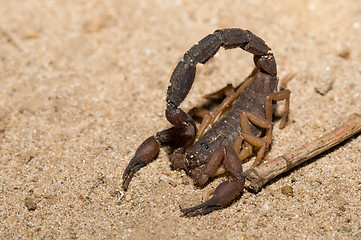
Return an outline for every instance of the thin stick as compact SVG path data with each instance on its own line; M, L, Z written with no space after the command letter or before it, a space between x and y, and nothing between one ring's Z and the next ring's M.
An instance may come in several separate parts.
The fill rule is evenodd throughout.
M306 144L299 148L276 158L270 161L261 164L254 168L249 169L245 172L246 178L246 187L251 190L255 191L259 191L262 187L264 185L272 179L317 155L340 143L348 138L361 131L361 115L355 113L350 116L346 122L332 131L321 137L316 139L310 143Z

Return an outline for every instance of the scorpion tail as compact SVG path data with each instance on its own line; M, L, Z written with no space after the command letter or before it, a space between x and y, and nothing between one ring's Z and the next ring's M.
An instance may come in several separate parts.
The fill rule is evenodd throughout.
M123 174L123 183L122 188L126 191L130 182L132 178L136 172L147 164L151 162L158 154L160 149L160 145L154 136L152 136L145 140L138 148L134 156L131 160Z
M196 71L196 65L200 63L204 64L216 54L221 46L227 49L235 48L239 47L254 55L254 61L257 68L264 72L273 76L276 76L277 72L276 63L270 48L266 45L264 41L249 31L234 28L232 29L228 29L218 30L213 33L208 35L197 43L186 52L181 60L177 65L171 77L167 92L167 105L166 116L169 122L176 126L192 123L195 126L192 118L187 114L178 108L188 94L194 82Z
M167 105L166 116L169 122L174 125L178 126L191 123L195 126L192 118L187 114L178 108L185 98L189 92L193 84L195 78L196 70L196 65L200 63L204 64L217 53L222 44L222 41L220 37L220 34L216 33L217 34L210 34L204 38L192 47L184 54L183 58L177 65L170 79L170 83L167 92Z

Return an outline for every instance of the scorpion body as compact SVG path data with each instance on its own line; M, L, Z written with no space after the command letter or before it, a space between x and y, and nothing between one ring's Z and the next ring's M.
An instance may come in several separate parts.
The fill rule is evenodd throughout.
M213 127L206 132L197 142L187 150L186 159L188 159L196 162L198 166L205 164L210 157L214 152L217 149L223 144L230 144L232 145L236 138L241 135L242 131L240 123L240 110L251 112L260 116L265 117L264 102L266 96L275 91L278 81L256 81L259 79L254 79L248 87L241 93L234 102L230 110L226 112L224 116L215 123ZM262 132L260 128L251 123L250 125L252 134L256 136L260 136Z
M242 161L252 154L254 147L258 149L256 159L252 167L259 163L271 143L273 126L272 115L275 105L274 101L286 100L285 110L282 119L281 125L284 126L288 112L290 91L286 90L277 92L278 81L276 63L272 52L262 39L247 30L234 28L218 30L204 38L188 50L176 67L171 77L167 93L167 107L165 115L173 127L159 132L154 136L148 138L141 144L123 174L123 190L127 189L131 179L138 170L153 160L158 155L159 149L162 145L171 146L174 151L170 156L171 166L175 169L183 169L193 178L195 185L204 186L213 177L223 173L228 175L229 180L222 182L216 189L211 199L194 207L180 210L186 215L191 216L202 214L206 214L214 210L225 207L231 203L243 191L245 179L242 166ZM226 96L218 110L220 118L209 130L203 133L216 119L217 115L213 115L204 110L196 111L192 114L204 118L197 134L197 127L191 115L184 112L179 106L185 98L190 90L194 81L196 70L196 65L200 63L204 64L215 55L221 46L226 49L241 48L254 55L255 71L242 83L236 88L224 88L217 94ZM232 107L227 111L228 105Z

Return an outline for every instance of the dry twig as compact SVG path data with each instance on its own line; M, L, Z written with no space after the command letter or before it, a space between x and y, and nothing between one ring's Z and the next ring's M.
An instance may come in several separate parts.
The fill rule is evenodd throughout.
M246 178L246 187L251 190L256 191L260 190L263 186L272 179L319 154L338 144L357 133L361 132L361 116L355 112L354 114L350 115L349 119L344 123L331 132L321 137L316 139L310 143L306 144L299 148L276 158L272 160L259 165L257 167L249 169L245 172Z

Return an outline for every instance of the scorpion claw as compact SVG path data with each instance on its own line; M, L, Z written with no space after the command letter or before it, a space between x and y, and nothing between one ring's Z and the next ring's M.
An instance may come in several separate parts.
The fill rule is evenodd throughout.
M142 164L132 165L131 167L130 163L124 172L123 176L123 180L122 187L125 192L128 188L128 186L135 173L140 169L146 165L147 164Z
M123 174L123 181L122 188L126 191L130 182L132 178L136 172L154 159L158 154L160 147L160 145L154 136L147 138L141 145L140 145L135 154L128 165Z
M242 178L237 180L229 181L222 182L216 189L214 193L212 198L205 202L193 207L189 208L181 209L181 211L185 216L189 216L204 215L216 210L226 207L229 204L243 191L245 180L246 179Z
M211 199L203 203L193 207L184 209L180 209L183 214L183 216L190 217L196 216L199 215L205 215L215 210L221 209L223 207L217 206L210 206L208 205L212 203L209 203Z

